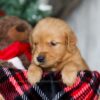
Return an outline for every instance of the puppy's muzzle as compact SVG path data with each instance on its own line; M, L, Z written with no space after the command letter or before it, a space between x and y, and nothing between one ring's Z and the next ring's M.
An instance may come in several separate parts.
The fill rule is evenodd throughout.
M40 63L44 63L45 61L45 56L44 55L40 55L37 57L37 61Z

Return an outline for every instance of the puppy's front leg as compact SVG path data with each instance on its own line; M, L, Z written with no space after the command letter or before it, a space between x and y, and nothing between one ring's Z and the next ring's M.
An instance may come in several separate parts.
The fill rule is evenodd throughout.
M0 95L0 100L5 100L1 94Z
M75 63L71 62L73 63L69 63L65 65L61 72L62 78L63 83L64 83L69 86L73 85L76 80L77 74L78 70L79 72L79 68Z
M32 85L35 84L40 81L42 77L42 73L43 73L41 68L33 64L31 64L28 69L27 76L28 80Z

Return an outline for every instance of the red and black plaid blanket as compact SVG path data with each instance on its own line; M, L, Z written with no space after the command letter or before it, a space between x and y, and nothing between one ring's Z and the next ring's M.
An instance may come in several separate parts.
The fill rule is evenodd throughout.
M64 85L60 79L60 75L56 73L52 73L52 72L45 75L43 77L41 81L35 85L31 86L27 80L26 76L27 72L26 70L22 71L17 69L0 67L0 93L4 96L5 100L98 100L98 98L100 94L100 73L99 73L95 71L92 72L88 71L81 71L77 74L77 78L75 84L73 86L69 87Z

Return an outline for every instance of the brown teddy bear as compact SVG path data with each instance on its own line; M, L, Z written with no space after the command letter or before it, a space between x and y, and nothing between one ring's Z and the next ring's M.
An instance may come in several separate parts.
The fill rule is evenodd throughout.
M6 17L2 17L0 20L0 43L2 40L6 41L4 40L5 38L7 42L6 43L4 46L5 48L6 44L7 44L7 45L13 41L16 40L22 41L26 41L28 36L32 29L32 26L27 22L26 21L19 18L15 16L4 16ZM0 50L2 48L0 45ZM12 31L14 32L11 32Z
M32 26L27 22L26 21L19 18L15 16L6 16L0 19L0 50L4 49L12 43L16 41L17 41L24 42L22 43L28 42L28 38L30 33L32 29ZM28 58L23 54L18 57L20 58L22 62L25 67L29 67L28 66L30 62L26 59Z

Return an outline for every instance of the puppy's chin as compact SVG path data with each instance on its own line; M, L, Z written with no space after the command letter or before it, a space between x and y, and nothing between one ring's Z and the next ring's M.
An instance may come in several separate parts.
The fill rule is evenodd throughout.
M43 63L35 62L36 65L41 67L42 68L49 68L54 66L54 64L47 63L45 62Z
M56 71L56 69L54 65L52 64L40 64L39 67L40 67L45 71Z
M34 60L34 63L38 66L39 66L44 69L47 68L51 68L55 66L55 62L50 61L46 61L42 63L40 63L36 60Z
M33 63L44 70L49 71L56 71L58 66L56 65L60 62L58 61L62 61L60 59L56 58L53 60L47 60L46 58L45 62L41 63L39 63L34 57L33 62ZM53 58L52 57L52 59L53 59Z

